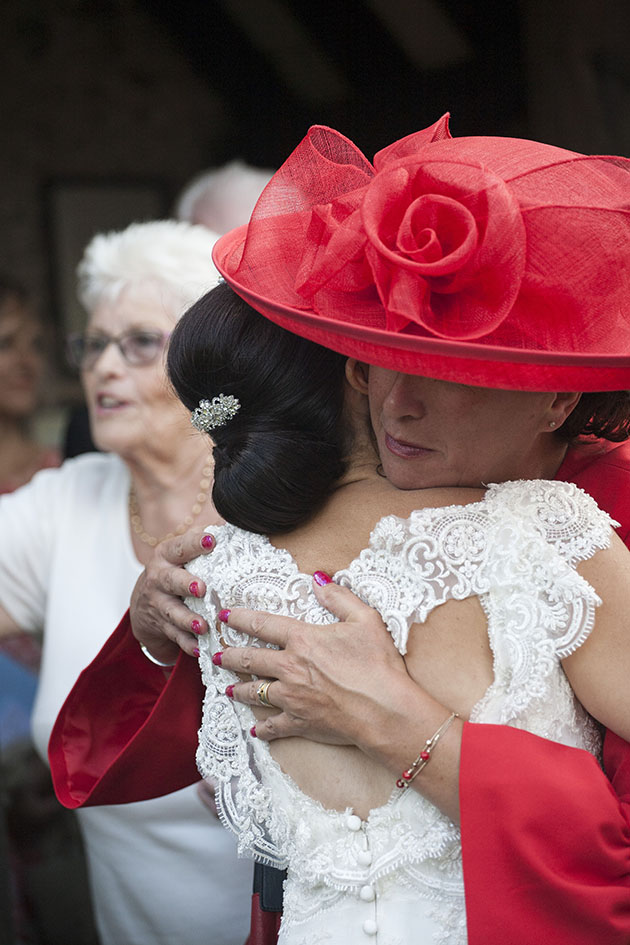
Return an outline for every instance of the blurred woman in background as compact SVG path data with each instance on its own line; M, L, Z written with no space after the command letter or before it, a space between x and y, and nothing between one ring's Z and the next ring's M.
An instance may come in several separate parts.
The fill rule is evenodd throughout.
M134 584L155 543L186 530L204 509L203 521L220 521L208 498L212 483L212 464L208 443L191 427L188 415L173 393L164 374L164 352L168 337L184 309L217 281L210 255L216 236L204 227L160 220L93 237L79 266L79 296L88 313L87 330L69 340L70 355L79 369L88 405L94 442L101 451L66 461L59 469L40 472L29 485L0 500L0 634L44 629L43 659L32 725L36 747L44 759L53 721L80 671L92 661L126 607ZM208 945L241 945L247 935L251 866L237 862L232 841L193 787L158 800L83 812L79 816L85 844L98 931L104 945ZM173 878L188 895L173 895ZM111 680L111 699L117 700L116 679Z
M30 306L26 291L20 284L0 275L0 493L9 492L27 482L38 469L59 465L59 453L53 448L43 446L32 437L28 424L37 407L45 366L43 325Z
M45 368L44 327L30 304L26 289L10 277L0 274L0 494L10 492L29 481L33 474L40 469L59 465L61 458L56 448L42 445L32 434L30 423L39 401ZM5 790L0 789L2 809L14 827L16 818L15 797L24 795L25 779L31 778L36 765L29 736L29 720L32 707L41 652L39 642L30 635L18 632L3 637L0 644L0 778ZM16 927L22 933L25 923L24 910L16 910L20 897L15 894ZM18 852L12 849L13 868L20 874ZM48 786L49 801L54 805L54 798ZM0 828L5 829L3 812ZM3 909L6 916L10 916L11 910Z

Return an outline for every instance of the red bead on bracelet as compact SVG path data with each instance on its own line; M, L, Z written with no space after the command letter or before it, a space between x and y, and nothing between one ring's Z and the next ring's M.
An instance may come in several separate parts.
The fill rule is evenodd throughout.
M432 752L440 739L448 729L454 720L459 717L457 713L453 712L449 717L425 743L425 747L423 749L415 759L409 769L404 770L401 775L396 781L396 786L400 789L406 789L414 779L430 761Z

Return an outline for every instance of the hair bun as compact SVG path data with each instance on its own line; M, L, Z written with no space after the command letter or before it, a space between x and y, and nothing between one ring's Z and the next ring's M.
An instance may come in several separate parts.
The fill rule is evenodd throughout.
M214 443L215 479L212 496L216 508L227 521L250 531L266 534L288 531L310 517L332 490L344 471L345 440L342 419L345 384L345 357L286 331L257 313L224 282L203 297L186 312L171 335L168 353L168 372L181 401L192 411L202 400L211 400L221 393L238 398L241 408L236 416L209 433Z

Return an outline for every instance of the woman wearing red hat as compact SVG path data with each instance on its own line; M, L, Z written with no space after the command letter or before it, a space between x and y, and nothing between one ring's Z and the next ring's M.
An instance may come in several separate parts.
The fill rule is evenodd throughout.
M629 386L628 325L624 315L629 276L627 253L627 165L621 160L583 157L535 143L493 139L448 139L444 122L398 143L376 157L373 169L348 141L325 129L314 129L266 189L248 228L223 238L216 260L230 284L260 312L296 332L373 365L357 374L370 396L373 422L385 473L396 486L479 485L492 479L550 477L567 474L567 440L557 434L579 397L555 391L620 389ZM582 751L567 746L558 754L585 798L587 789L600 806L595 815L584 803L570 829L582 828L589 847L567 843L558 818L551 856L536 828L557 817L556 783L546 763L547 741L532 748L525 733L470 724L463 727L460 791L469 942L563 942L628 941L628 828L610 789L603 795L596 767ZM331 678L318 723L290 720L299 713L284 655L233 648L223 654L223 667L238 670L241 659L273 680L263 696L289 712L257 727L258 738L297 732L354 743L391 770L407 749L420 719L430 722L429 698L419 685L393 710L392 662L374 660L366 681ZM418 757L406 772L428 797L435 791L452 813L457 802L457 750L462 723L448 715L450 731L434 730L442 744L433 759ZM347 620L334 633L349 644L353 621L362 620L362 644L378 647L376 624L330 585L317 593ZM455 404L472 406L468 416L488 421L470 423L468 449L441 450L440 440L452 448L456 417L433 412L455 386L466 384ZM513 790L518 754L540 758L536 802L529 807ZM568 458L573 466L608 471L614 466L597 443ZM294 673L299 664L284 623L269 619L256 635L285 643ZM499 834L482 803L488 782L495 785L494 803L509 807ZM475 832L471 793L479 793L490 851L480 850ZM564 435L584 431L600 397L582 397L583 421ZM522 404L542 405L548 428L542 432ZM246 631L252 624L247 612L229 616L229 627ZM353 701L364 709L359 731L346 712ZM236 687L234 695L252 702L252 685ZM329 634L317 665L325 668ZM497 900L504 890L510 892L505 910ZM480 898L478 883L490 883Z

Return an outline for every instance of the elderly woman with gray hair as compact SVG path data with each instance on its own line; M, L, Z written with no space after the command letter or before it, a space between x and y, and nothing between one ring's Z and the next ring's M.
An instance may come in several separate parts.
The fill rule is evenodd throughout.
M213 470L208 443L191 428L188 415L171 390L165 375L164 354L168 337L185 308L218 280L210 255L217 236L203 227L172 221L133 224L123 231L96 235L88 245L79 267L79 295L88 315L87 330L68 339L70 356L80 371L89 410L93 441L104 452L83 455L35 476L31 483L0 500L0 636L19 630L44 633L43 661L32 725L35 745L44 758L53 721L79 673L92 661L126 607L135 582L158 540L185 532L195 521L220 521L209 497ZM231 840L192 786L157 800L80 812L79 819L85 843L98 930L104 945L207 944L209 927L213 945L238 945L247 937L248 917L244 908L251 886L251 866L237 861ZM171 896L173 875L190 896ZM116 679L111 680L110 696L117 700Z

